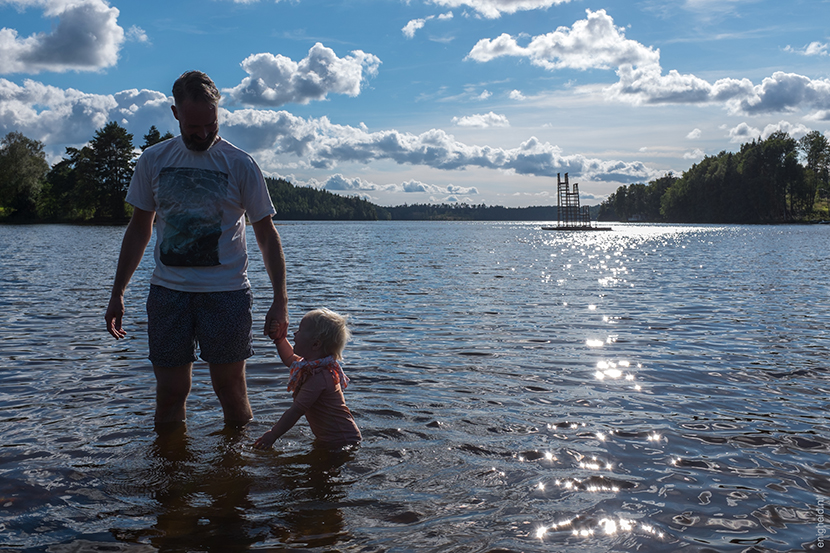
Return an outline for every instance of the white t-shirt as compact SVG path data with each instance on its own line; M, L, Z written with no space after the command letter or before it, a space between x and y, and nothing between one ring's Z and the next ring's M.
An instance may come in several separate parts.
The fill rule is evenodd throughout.
M150 283L175 290L189 292L233 291L250 287L247 275L248 260L245 227L245 212L253 223L276 214L260 169L250 155L220 138L211 148L202 152L189 150L179 136L155 145L144 151L137 162L127 196L126 201L137 208L156 212L155 269Z

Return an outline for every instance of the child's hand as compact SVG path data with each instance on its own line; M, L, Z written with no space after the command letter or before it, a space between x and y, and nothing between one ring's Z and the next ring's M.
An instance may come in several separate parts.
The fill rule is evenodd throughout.
M272 431L268 431L254 443L253 448L260 450L266 450L271 448L275 442L277 438L276 434Z
M286 337L289 325L288 318L288 314L286 306L275 301L266 316L264 330L264 334L268 336L273 340L276 341Z

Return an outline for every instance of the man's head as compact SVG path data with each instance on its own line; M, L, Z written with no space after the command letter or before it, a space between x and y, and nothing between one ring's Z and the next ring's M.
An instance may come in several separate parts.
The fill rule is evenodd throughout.
M172 108L174 115L179 122L180 129L183 140L187 148L196 151L204 151L210 148L216 140L218 135L218 103L221 96L213 81L205 73L198 71L190 71L181 75L175 82L172 90L175 104Z

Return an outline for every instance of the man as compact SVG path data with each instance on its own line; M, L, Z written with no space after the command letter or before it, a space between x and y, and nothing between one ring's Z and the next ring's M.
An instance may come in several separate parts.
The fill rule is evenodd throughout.
M286 336L288 325L285 261L280 238L272 221L275 211L259 168L248 154L218 137L220 93L211 79L203 72L193 71L183 74L173 86L174 104L171 111L179 123L181 135L148 148L139 158L126 199L136 209L124 235L110 302L105 315L108 332L117 339L127 336L122 326L125 290L151 238L154 218L156 222L155 266L147 302L149 354L157 381L155 422L159 424L184 421L197 342L201 356L209 365L211 380L228 423L244 424L252 419L245 377L245 360L252 355L252 297L247 272L248 261L245 234L245 214L251 222L274 290L273 303L266 316L264 332L276 341Z

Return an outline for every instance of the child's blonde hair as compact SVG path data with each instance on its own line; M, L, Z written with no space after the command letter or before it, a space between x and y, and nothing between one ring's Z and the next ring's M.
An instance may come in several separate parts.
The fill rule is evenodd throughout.
M342 359L342 354L346 344L351 337L351 333L347 325L347 317L339 314L326 308L320 308L308 312L304 316L302 320L308 328L311 335L320 340L325 353L332 356L336 359Z

